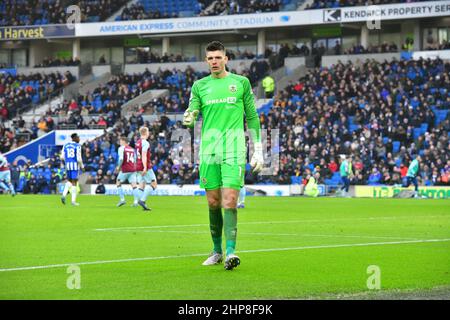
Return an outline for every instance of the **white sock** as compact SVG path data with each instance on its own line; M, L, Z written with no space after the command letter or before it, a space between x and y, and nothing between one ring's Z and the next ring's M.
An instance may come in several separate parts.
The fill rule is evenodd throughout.
M69 192L69 188L73 187L72 186L72 183L69 181L67 181L64 187L63 194L64 197L66 197L68 192Z
M76 186L72 186L71 190L72 202L73 203L75 203L76 202L77 188Z
M137 204L139 200L138 192L138 188L136 187L137 188L133 188L133 192L132 193L134 197L134 204Z
M146 185L144 191L140 200L145 202L148 196L151 192L153 189L150 185Z

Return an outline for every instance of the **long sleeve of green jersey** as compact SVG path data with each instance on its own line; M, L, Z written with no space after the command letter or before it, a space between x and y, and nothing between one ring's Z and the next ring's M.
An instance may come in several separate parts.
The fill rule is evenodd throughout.
M198 87L196 82L194 82L193 87L192 85L191 92L189 102L188 110L190 111L201 110L201 99L198 91Z
M244 110L248 128L253 141L256 142L261 142L261 133L260 122L258 114L256 110L255 102L252 90L250 83L248 79L246 79L243 84L244 88L244 94L243 98L244 102Z

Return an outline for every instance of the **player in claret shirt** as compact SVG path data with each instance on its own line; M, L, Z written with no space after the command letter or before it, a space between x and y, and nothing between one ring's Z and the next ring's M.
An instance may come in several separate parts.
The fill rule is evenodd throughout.
M134 149L128 144L128 139L122 135L119 140L120 146L118 152L119 160L117 169L119 172L116 183L120 200L121 201L117 204L117 208L126 204L124 192L122 187L122 183L129 182L133 189L134 201L133 206L137 206L138 204L137 184L136 171L136 153Z
M146 211L150 211L152 209L146 206L146 200L151 191L151 187L154 191L156 189L157 185L156 177L152 169L151 161L150 156L150 145L147 140L149 136L149 129L146 127L141 127L139 130L140 135L140 139L136 142L135 147L137 158L136 165L137 177L137 181L139 184L139 189L137 189L137 194L139 198L138 204Z
M14 196L16 195L14 188L14 187L11 182L11 175L10 170L7 159L1 154L0 155L0 186L1 188L11 192L11 195Z

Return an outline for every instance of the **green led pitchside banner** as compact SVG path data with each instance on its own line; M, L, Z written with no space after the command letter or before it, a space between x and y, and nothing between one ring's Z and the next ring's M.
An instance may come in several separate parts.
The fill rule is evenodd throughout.
M390 198L404 190L415 190L411 187L407 189L406 188L389 186L355 186L355 196L358 197L383 198ZM439 199L450 199L450 187L440 186L419 186L419 195L424 196L428 198Z

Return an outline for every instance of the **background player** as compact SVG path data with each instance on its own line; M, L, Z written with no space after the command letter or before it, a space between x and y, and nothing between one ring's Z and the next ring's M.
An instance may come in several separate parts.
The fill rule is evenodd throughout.
M76 201L79 170L84 170L84 166L82 160L81 152L80 139L76 132L71 135L72 142L69 142L64 145L62 151L61 158L64 162L66 171L67 181L65 185L61 199L61 201L65 206L66 200L66 196L70 189L72 199L71 204L75 206L79 205Z
M259 118L256 111L252 89L248 78L230 73L226 71L227 58L223 44L217 41L213 41L206 46L206 58L211 74L197 81L193 84L188 108L184 114L183 124L188 127L192 127L199 113L202 112L203 120L200 153L200 187L205 188L209 207L210 231L214 246L212 254L204 261L202 265L214 265L222 262L222 228L224 228L226 241L226 250L225 269L230 270L240 265L240 259L235 253L237 229L237 202L239 190L243 187L244 183L246 156L246 148L244 126L244 113L254 144L254 152L250 163L256 173L263 168L263 159ZM222 217L222 206L225 210Z
M245 208L245 204L246 190L245 186L244 186L240 189L238 203L237 208L241 208L241 209Z
M134 202L133 206L137 206L138 202L138 196L136 190L137 186L136 181L136 152L132 147L128 145L128 139L123 136L119 139L120 146L118 150L118 156L119 158L117 170L119 171L116 184L118 189L118 193L121 201L117 204L117 208L126 204L122 183L129 182L133 188Z
M418 186L417 175L418 173L421 159L420 155L415 155L417 156L413 156L414 160L412 160L408 168L407 174L406 177L406 182L404 186L402 186L406 188L409 187L412 182L415 188L415 193L414 197L419 199Z
M0 155L0 187L5 190L10 192L12 196L16 195L14 188L14 187L11 182L11 175L8 162L5 156L1 154Z
M146 127L141 127L139 130L140 135L140 139L136 142L135 147L137 156L136 161L137 181L139 184L139 188L136 192L139 199L138 203L145 211L149 211L152 209L146 206L146 200L151 191L151 188L155 190L157 186L156 177L151 167L150 150L150 146L147 140L149 136L149 129Z
M352 166L352 157L348 155L348 159L345 155L341 155L342 162L340 166L340 171L341 179L344 185L340 188L342 196L350 196L348 195L350 183L350 179L353 175Z

